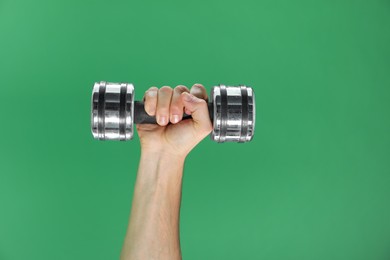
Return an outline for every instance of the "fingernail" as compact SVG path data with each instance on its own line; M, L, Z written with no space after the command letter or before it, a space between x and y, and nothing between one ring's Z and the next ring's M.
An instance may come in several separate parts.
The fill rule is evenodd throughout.
M158 119L160 125L165 125L167 122L167 117L165 116L160 116Z
M179 120L179 115L172 115L172 121L173 123L177 123Z

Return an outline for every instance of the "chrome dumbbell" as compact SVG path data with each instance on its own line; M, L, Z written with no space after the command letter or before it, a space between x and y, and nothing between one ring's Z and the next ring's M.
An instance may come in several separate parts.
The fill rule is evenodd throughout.
M92 133L95 139L104 140L132 140L134 129L134 124L156 124L156 118L148 115L144 109L144 105L142 101L134 101L135 92L133 84L127 83L112 83L103 81L95 83L92 91L91 118L91 127ZM252 140L255 128L255 96L252 88L245 86L232 87L232 86L219 85L212 88L208 105L210 118L213 124L213 130L210 135L211 139L217 142L235 142L244 143ZM183 120L191 118L191 116L184 114Z

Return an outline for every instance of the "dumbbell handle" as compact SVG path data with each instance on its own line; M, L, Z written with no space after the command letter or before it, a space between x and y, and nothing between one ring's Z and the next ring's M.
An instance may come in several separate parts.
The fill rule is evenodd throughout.
M140 101L134 101L134 123L137 124L157 124L155 116L151 116L146 113L144 106L144 102ZM212 120L213 122L213 103L209 102L208 103L208 109L211 122ZM184 113L183 116L182 120L190 119L193 117L190 115L188 115Z

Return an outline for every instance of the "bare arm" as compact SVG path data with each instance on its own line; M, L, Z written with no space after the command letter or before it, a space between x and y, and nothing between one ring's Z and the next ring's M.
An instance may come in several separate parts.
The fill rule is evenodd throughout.
M149 89L145 95L145 107L147 114L156 115L159 125L138 125L137 129L141 142L141 157L135 187L129 225L122 251L121 260L140 259L181 259L179 235L179 217L183 170L185 158L194 146L210 133L211 125L206 104L207 96L206 91L202 85L196 84L191 89L191 95L185 94L190 92L185 86L178 86L173 90L167 86L160 89L154 88ZM180 121L183 111L192 115L193 119ZM173 115L177 115L180 119L176 121ZM169 120L160 120L165 116ZM168 121L173 123L168 126Z
M142 153L134 193L130 222L126 239L123 249L122 259L181 259L179 239L179 212L181 196L181 183L184 159L173 157L168 154L160 154Z

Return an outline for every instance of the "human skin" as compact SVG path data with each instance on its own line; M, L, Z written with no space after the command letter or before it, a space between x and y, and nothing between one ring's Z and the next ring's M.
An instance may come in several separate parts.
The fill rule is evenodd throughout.
M121 260L150 259L181 259L181 255L179 235L179 219L182 185L182 178L185 158L194 147L211 132L212 128L207 105L207 93L203 85L195 84L189 89L181 84L173 89L167 86L160 88L152 87L146 91L144 98L145 110L150 116L156 116L157 125L145 124L136 126L141 144L141 156L135 186L129 223L121 255ZM192 119L182 120L183 112L192 116Z

